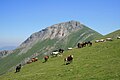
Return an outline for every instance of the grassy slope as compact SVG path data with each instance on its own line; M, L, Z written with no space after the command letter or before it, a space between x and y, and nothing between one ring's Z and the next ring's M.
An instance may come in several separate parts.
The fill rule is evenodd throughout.
M98 33L93 30L92 30L89 28L85 26L84 25L84 29L83 27L82 29L75 32L73 32L68 36L63 39L64 40L59 41L59 43L57 43L55 47L59 49L59 48L63 48L63 49L67 50L68 47L76 47L76 46L78 42L91 41L96 38L103 37L102 35ZM88 35L91 35L89 34L94 34L92 35L88 37Z
M116 39L118 35L119 37L120 35L120 29L118 30L113 32L104 36L109 37L111 37Z
M39 58L40 58L45 55L41 53L45 53L47 51L53 51L53 49L54 47L54 51L56 49L64 48L62 49L67 49L69 47L75 47L79 40L83 41L86 40L91 40L95 38L93 37L97 35L102 36L100 35L97 33L96 33L92 30L84 26L84 28L82 30L75 32L72 33L67 37L62 40L61 39L58 43L58 39L54 39L50 40L52 39L47 39L43 41L37 43L30 49L24 54L23 54L19 56L16 55L19 53L18 50L13 54L8 56L7 57L0 60L0 75L4 73L10 69L12 67L16 65L25 58L26 58L32 55L37 52L40 53ZM85 37L89 34L91 33L94 33L94 35L89 37L90 38L86 38L85 40ZM80 34L82 34L85 33L84 35L80 37ZM7 66L9 67L6 67Z
M93 40L100 39L104 39L109 38L109 37L113 39L117 39L117 36L120 36L120 29L118 30L117 30L108 34L103 36L104 37L99 37Z
M63 55L64 56L60 57L50 58L48 62L44 63L41 62L43 61L38 60L40 61L31 64L25 65L21 70L21 72L15 74L14 72L10 72L1 76L0 79L1 80L120 80L120 52L119 54L120 46L120 40L115 40L111 42L99 43L93 44L93 46L91 47L87 47L80 49L74 49L70 51L66 51ZM63 65L63 60L68 54L73 54L74 56L74 61L69 65Z
M22 57L20 56L18 57L18 56L16 56L19 51L19 49L17 49L14 51L14 53L4 58L0 59L0 75L5 73L5 72L8 71L8 69L9 69L15 65L19 63ZM16 57L15 56L16 56ZM11 63L11 64L10 63Z
M20 51L21 50L17 49L14 51L15 52L10 55L4 58L0 59L0 75L6 73L9 69L13 67L19 63L24 59L27 57L28 57L37 52L39 52L43 50L43 48L40 48L44 46L45 48L45 44L48 46L52 46L55 41L56 40L51 40L47 39L49 40L45 40L41 42L39 42L35 45L29 50L28 51L26 54L23 54L18 56L18 54ZM41 50L40 51L40 49L41 49ZM6 66L7 66L7 67L6 68Z

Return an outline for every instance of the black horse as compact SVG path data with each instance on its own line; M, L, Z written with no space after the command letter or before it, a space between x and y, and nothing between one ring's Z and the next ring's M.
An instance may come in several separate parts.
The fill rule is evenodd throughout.
M59 52L62 53L65 51L63 49L59 49Z
M92 42L90 41L88 41L89 46L92 46Z
M21 68L21 64L19 64L16 68L16 72L14 73L20 72Z

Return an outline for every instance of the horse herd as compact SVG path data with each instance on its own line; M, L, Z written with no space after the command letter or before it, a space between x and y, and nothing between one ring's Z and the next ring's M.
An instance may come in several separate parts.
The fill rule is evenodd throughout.
M109 41L113 41L113 38L109 37L104 39L95 40L95 43L104 42ZM117 36L116 39L120 39L120 36Z
M105 39L95 40L95 43L101 42L112 41L114 40L111 38L107 38Z
M64 53L64 49L58 49L60 50L55 50L51 52L53 53L49 54L53 57L57 57L59 55L60 56L61 55L62 56L63 51ZM77 48L82 48L88 46L92 46L92 42L90 41L86 41L88 42L82 42L77 44ZM64 64L67 65L71 63L73 59L73 55L70 55L65 58L64 59ZM105 39L95 40L95 43L109 41L113 41L113 39L111 38L107 38ZM30 64L30 63L38 61L38 58L36 57L31 59L26 63L29 64ZM15 73L20 71L21 68L21 64L20 63L17 67L16 65L16 72ZM43 60L44 58L44 62L43 63L47 62L49 58L49 56L47 55L45 56L44 56ZM68 50L72 50L72 48L68 48ZM120 37L117 37L117 39L120 39Z
M38 59L39 58L35 57L33 58L28 61L27 60L27 64L31 64L30 63L38 61Z
M89 46L87 45L92 46L92 42L90 41L86 42L82 42L77 44L78 48L82 48L87 46Z
M52 53L50 55L53 57L62 56L62 53L64 53L64 49L60 49L52 51ZM67 65L71 63L73 59L73 55L70 55L65 58L64 59L64 64ZM77 47L80 48L90 45L91 47L92 43L93 42L87 41L89 42L85 42L79 43L78 42ZM37 57L33 57L35 58L31 58L29 61L28 60L26 64L30 64L30 63L38 61L38 58ZM49 56L47 55L43 57L44 61L43 63L47 62L49 58ZM21 67L21 65L20 63L17 67L16 65L16 72L15 73L20 71ZM72 50L74 48L68 48L68 50Z

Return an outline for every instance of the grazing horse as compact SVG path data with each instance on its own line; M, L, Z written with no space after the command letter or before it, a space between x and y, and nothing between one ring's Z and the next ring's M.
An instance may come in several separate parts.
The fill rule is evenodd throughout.
M81 48L85 46L85 43L82 42L77 44L78 48Z
M44 56L44 61L45 59L44 63L45 62L49 59L49 56Z
M117 36L117 39L120 39L120 36Z
M88 41L87 43L91 46L92 46L92 42Z
M38 61L38 60L37 56L36 58L33 58L28 61L27 60L27 64L31 64L30 63Z
M62 53L65 51L63 49L59 49L59 52Z
M95 40L95 43L101 42L105 42L107 40L103 39L99 39L101 40Z
M88 41L89 42L82 42L77 44L78 48L82 48L87 46L89 46L87 45L92 46L92 42Z
M81 46L79 42L77 45L78 48L81 48Z
M68 50L72 50L74 48L69 47L71 48L68 48Z
M29 64L33 62L30 60L26 63Z
M32 58L31 61L34 62L38 61L38 58Z
M64 59L65 64L67 65L71 63L73 59L73 55L69 55L68 57Z
M106 38L106 41L113 41L112 38Z
M95 40L95 44L96 43L100 42L100 40Z
M52 57L57 57L59 53L56 49L55 51L54 51L51 53Z
M20 72L21 66L21 64L19 64L16 68L16 72L14 73Z

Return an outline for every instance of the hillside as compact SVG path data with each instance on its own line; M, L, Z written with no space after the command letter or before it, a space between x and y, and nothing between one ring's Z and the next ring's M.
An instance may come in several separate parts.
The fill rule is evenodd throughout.
M115 38L118 36L120 36L120 29L118 30L117 30L106 35L105 36L105 37L109 37L117 39Z
M76 46L78 42L89 41L93 40L95 38L102 37L102 35L95 31L91 29L77 21L67 21L69 22L64 22L57 24L55 24L42 30L38 32L34 33L23 42L17 49L16 49L12 51L14 52L9 55L3 58L0 58L0 75L5 73L9 70L12 70L13 67L20 63L23 65L26 64L27 61L31 59L30 58L37 56L41 59L45 54L49 54L54 50L62 48L65 50L67 50L68 47L76 47Z
M114 40L118 39L116 38L120 36L120 29L113 32L109 33L108 34L101 37L98 37L91 41L95 42L95 40L105 39L108 38L112 38L113 40L116 39Z
M10 72L1 76L0 79L3 80L119 80L120 78L120 52L119 54L120 46L120 40L115 39L114 41L110 41L102 43L94 43L93 46L89 47L89 46L79 49L75 48L72 50L66 51L65 54L64 52L62 57L60 57L50 58L47 63L42 63L43 60L39 60L38 62L33 62L35 63L28 64L22 67L21 72L17 73L14 73L14 71ZM63 59L70 54L72 54L74 55L74 59L72 63L68 65L64 65Z

